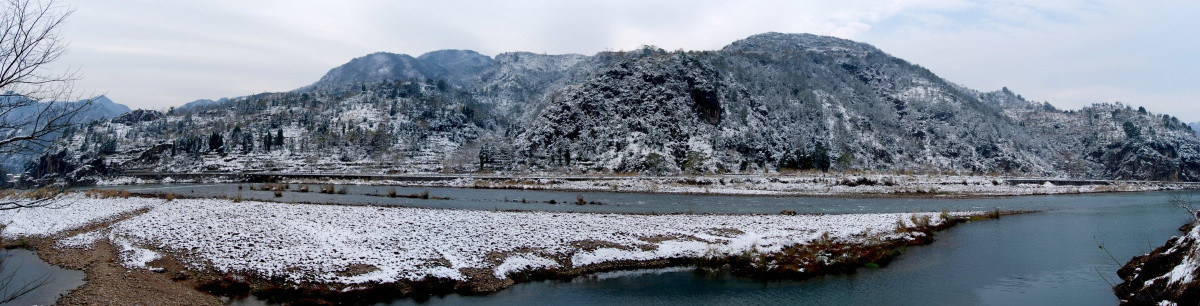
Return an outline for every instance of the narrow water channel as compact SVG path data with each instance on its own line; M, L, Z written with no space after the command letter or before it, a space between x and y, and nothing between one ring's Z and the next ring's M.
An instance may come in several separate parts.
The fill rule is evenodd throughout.
M53 305L59 297L84 284L84 272L76 270L63 269L49 264L41 260L33 251L22 249L6 249L0 251L0 281L9 281L5 286L0 286L0 299L7 298L25 286L42 285L4 305Z

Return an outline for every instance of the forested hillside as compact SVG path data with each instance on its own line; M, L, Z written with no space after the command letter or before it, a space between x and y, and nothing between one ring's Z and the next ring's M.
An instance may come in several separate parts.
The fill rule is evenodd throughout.
M204 101L164 113L145 112L76 129L56 150L30 167L35 177L82 179L123 171L195 172L212 171L252 171L410 173L497 171L508 172L685 174L756 173L798 170L1001 174L1082 178L1200 180L1200 142L1191 128L1176 118L1121 103L1102 103L1079 110L1062 111L1045 102L1029 101L1007 89L989 92L971 90L942 79L928 70L861 43L817 35L768 33L750 37L713 51L667 51L652 47L625 52L603 52L592 56L507 53L489 57L467 50L442 50L416 57L376 52L335 68L315 83L291 92L268 93L218 101ZM69 170L44 168L60 164L74 165Z

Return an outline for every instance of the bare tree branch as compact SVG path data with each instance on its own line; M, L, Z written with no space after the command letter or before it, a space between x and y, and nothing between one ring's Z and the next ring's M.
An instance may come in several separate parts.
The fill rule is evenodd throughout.
M26 208L43 207L49 205L54 198L55 197L46 197L44 198L20 199L7 199L0 201L0 211L19 209Z
M71 83L78 78L75 71L55 73L48 66L66 52L66 43L58 35L59 29L71 13L70 9L52 0L0 0L0 50L0 154L36 152L51 145L60 132L74 124L78 116L88 111L92 104L90 100L77 103L68 103L60 101L73 101ZM14 282L17 271L0 274L0 304L11 302L49 283L49 279L45 277L31 281ZM33 192L24 196L12 195L0 198L0 211L48 206L59 192Z
M58 31L72 11L54 1L20 0L3 0L0 16L0 154L7 154L39 150L51 145L54 137L75 122L79 116L91 108L91 100L74 103L59 102L72 100L72 82L78 78L75 71L55 73L47 66L65 53L67 44L59 37Z
M0 266L0 305L11 302L44 286L48 285L51 281L51 277L47 274L30 281L25 281L17 282L17 274L20 268L12 269L7 269ZM0 265L2 265L6 259L0 257Z

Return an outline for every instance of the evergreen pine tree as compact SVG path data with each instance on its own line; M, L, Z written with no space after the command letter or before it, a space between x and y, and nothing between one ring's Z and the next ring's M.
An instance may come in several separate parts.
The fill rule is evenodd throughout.
M268 152L271 151L273 142L272 139L271 133L267 130L262 137L263 143L263 149Z
M219 153L223 153L223 140L221 134L215 131L210 135L209 142L209 151L211 151Z
M275 146L281 147L284 143L284 138L282 129L278 129L275 139Z

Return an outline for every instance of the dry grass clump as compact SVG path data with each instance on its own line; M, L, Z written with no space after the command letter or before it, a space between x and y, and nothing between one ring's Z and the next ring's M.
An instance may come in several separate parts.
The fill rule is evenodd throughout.
M13 189L0 190L0 198L20 199L33 200L52 198L63 193L64 191L56 188L48 187L31 190L11 190Z
M129 198L132 194L127 190L105 190L92 189L84 191L86 197L91 198L103 199L114 198Z
M910 230L907 224L903 219L902 217L897 216L896 225L896 230L894 230L898 233L905 233L910 231Z
M912 214L910 217L910 221L918 228L927 228L931 227L931 217L927 215L921 215Z

